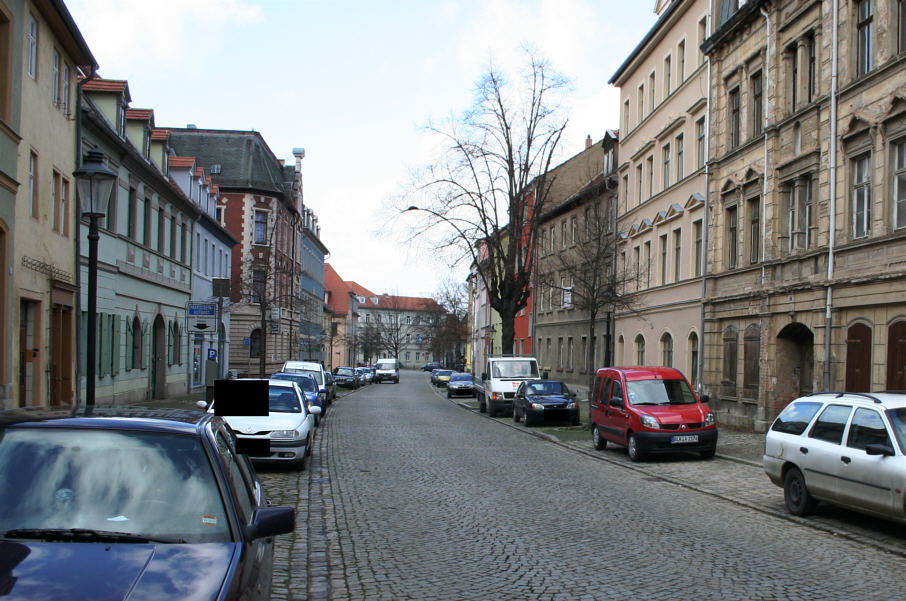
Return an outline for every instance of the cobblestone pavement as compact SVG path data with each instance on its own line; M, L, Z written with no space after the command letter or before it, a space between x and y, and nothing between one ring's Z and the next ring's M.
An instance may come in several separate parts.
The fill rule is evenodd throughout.
M901 570L906 552L906 528L822 505L815 515L805 519L791 517L784 508L782 490L770 483L759 465L763 436L723 430L716 460L680 455L632 464L621 446L595 452L589 438L572 439L477 413L467 400L448 401L427 385L424 374L403 371L400 385L371 385L337 400L319 430L306 471L259 470L272 502L298 506L296 534L277 538L273 598L322 600L395 599L604 599L629 597L663 599L691 596L701 599L899 599Z

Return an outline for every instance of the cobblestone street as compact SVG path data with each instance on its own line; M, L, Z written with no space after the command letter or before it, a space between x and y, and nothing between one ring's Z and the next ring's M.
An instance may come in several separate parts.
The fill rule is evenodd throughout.
M274 599L542 599L673 598L690 595L702 599L893 599L899 596L906 535L900 526L822 507L809 519L790 518L784 509L782 490L770 484L759 466L748 460L709 460L680 456L632 465L620 446L594 452L589 439L558 443L503 418L489 419L433 392L421 373L404 372L400 385L372 385L338 399L323 422L306 471L260 470L266 488L274 504L296 504L299 510L295 537L278 537Z

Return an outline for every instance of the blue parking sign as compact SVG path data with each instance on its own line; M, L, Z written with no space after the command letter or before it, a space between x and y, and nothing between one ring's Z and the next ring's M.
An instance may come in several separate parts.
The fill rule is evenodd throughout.
M209 348L208 350L207 357L210 360L216 360L217 358L217 350L213 348Z

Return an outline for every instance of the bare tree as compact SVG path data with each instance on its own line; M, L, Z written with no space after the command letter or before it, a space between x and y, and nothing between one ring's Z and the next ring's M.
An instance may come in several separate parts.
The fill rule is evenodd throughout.
M559 298L586 315L588 341L595 341L597 316L607 310L604 352L604 363L610 365L612 314L618 310L637 310L639 303L638 290L639 279L647 273L648 266L636 263L628 266L621 264L620 237L617 228L617 183L612 177L602 175L597 177L573 199L576 203L575 210L584 216L578 244L560 250L539 263L538 282L558 292ZM587 350L587 365L594 365L595 344L589 344ZM592 387L594 371L589 374L589 391Z
M363 354L363 361L367 364L371 364L374 357L383 350L383 342L381 330L375 322L367 322L364 327L360 330L359 337L359 345Z
M447 280L443 282L433 298L437 304L436 310L427 312L427 319L424 323L426 335L430 336L431 348L435 357L444 357L449 365L453 365L464 362L464 351L468 336L468 286L464 283Z
M513 348L515 316L526 304L531 283L534 235L541 211L554 182L548 175L567 122L560 107L560 98L567 85L566 80L530 50L526 50L528 64L517 84L512 86L503 73L491 66L477 83L475 104L462 117L442 127L428 126L428 131L441 137L446 148L435 162L416 174L412 187L399 209L414 212L418 216L412 224L411 237L431 237L439 251L450 251L455 263L467 260L474 264L488 293L489 303L502 319L502 351L509 353Z

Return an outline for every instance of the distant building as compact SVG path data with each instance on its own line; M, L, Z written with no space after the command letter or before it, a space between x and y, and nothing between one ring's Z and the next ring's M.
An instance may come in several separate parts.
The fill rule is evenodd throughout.
M329 321L326 340L326 353L328 357L324 364L331 369L342 366L352 366L356 364L355 352L358 334L357 330L358 306L356 295L337 273L329 263L324 266L325 303Z

